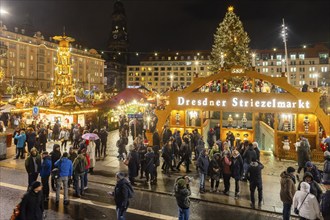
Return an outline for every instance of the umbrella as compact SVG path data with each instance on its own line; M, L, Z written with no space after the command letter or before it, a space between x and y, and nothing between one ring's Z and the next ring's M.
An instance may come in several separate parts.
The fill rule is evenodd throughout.
M88 140L95 140L99 139L99 136L97 134L91 133L85 133L87 134L83 134L82 137L83 139Z

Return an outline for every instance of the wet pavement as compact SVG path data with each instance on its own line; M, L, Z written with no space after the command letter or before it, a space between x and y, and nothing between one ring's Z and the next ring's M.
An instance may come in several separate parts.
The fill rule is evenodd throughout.
M85 195L81 199L73 197L73 189L69 189L70 204L67 206L62 205L63 198L61 198L59 207L55 207L55 194L51 193L51 198L49 202L45 204L45 209L46 219L89 219L93 220L104 219L115 219L115 208L113 198L107 195L107 191L112 191L114 187L107 185L94 183L90 183ZM174 196L136 190L134 198L130 200L130 204L127 215L127 220L172 219L177 219L177 208ZM190 215L191 213L191 220L200 220L207 219L209 220L218 219L221 215L222 219L245 219L258 220L267 219L272 220L281 219L281 215L236 207L206 202L197 200L193 200L191 204ZM0 215L0 219L8 219L14 207L25 192L26 178L16 178L24 175L24 171L7 168L0 168L0 204L1 210Z
M270 154L266 153L261 156L261 161L265 166L263 173L263 179L264 201L261 209L262 213L269 212L269 216L273 213L281 213L282 209L282 203L279 196L280 188L280 173L289 166L297 167L296 162L292 161L279 161ZM195 204L205 203L205 210L214 205L218 211L221 204L229 205L224 208L230 210L229 206L236 208L241 207L239 214L245 210L249 213L256 212L250 209L249 190L249 186L247 182L241 182L241 195L239 199L234 199L234 182L231 180L231 187L230 196L226 196L221 193L213 193L199 194L199 182L197 173L193 166L193 171L189 176L193 177L192 188L192 198ZM123 163L117 159L117 149L115 144L118 138L118 131L114 131L109 133L107 157L103 160L98 160L94 169L95 175L89 175L89 182L104 187L112 187L115 183L114 174L119 171L127 172L127 168ZM158 168L158 180L157 185L152 185L144 184L144 179L137 179L138 186L135 188L137 192L142 194L144 199L157 197L157 203L160 197L169 197L173 200L169 202L174 207L168 207L172 210L177 210L173 198L173 187L175 178L184 174L185 167L181 167L181 171L173 172L171 177L168 177L162 173L160 168ZM22 176L22 186L27 185L27 175L24 168L24 160L13 160L14 146L9 149L9 158L0 162L0 167L14 168L16 172L20 171ZM161 208L164 203L153 208L153 200L148 200L151 202L146 202L142 199L140 203L145 205L144 210L149 211L165 211ZM93 201L100 197L100 192L93 192L94 188L90 187L88 193L92 192ZM0 172L0 177L5 180L10 179L5 172ZM47 150L51 151L54 143L52 142L47 144ZM206 181L206 189L210 190L210 182ZM201 216L206 211L198 210ZM223 183L220 183L220 190L223 190ZM130 136L129 141L133 142ZM233 215L237 214L233 211ZM172 215L176 216L176 212ZM15 182L10 183L15 185Z

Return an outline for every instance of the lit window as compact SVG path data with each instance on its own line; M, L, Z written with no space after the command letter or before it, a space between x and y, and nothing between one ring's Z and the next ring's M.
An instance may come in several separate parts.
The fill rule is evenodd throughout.
M278 60L282 60L282 55L276 55L276 59Z
M296 58L296 54L291 54L290 57L291 60L295 60Z
M299 54L299 59L305 59L305 54Z

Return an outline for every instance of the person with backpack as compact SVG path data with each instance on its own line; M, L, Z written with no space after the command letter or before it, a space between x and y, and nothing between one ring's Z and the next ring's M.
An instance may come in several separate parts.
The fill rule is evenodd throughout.
M184 176L176 179L174 187L175 194L176 200L178 207L178 211L179 215L178 219L181 220L189 220L190 210L190 200L189 196L191 195L190 184L190 180L188 176Z
M40 175L43 188L43 193L45 202L47 202L49 199L49 178L51 174L52 167L52 163L51 158L46 150L42 154L42 160L40 172Z
M28 190L24 195L19 205L19 212L20 212L17 218L17 219L28 220L43 220L44 204L43 200L42 185L39 181L32 182Z
M124 173L119 172L117 173L116 174L116 180L117 182L115 186L114 192L108 194L115 196L114 197L114 198L116 206L117 220L125 220L126 218L126 213L129 206L129 198L133 198L134 192L134 191L130 183L125 177Z
M85 169L87 165L87 160L83 153L81 152L80 152L73 162L73 168L74 180L75 192L74 196L79 197L84 194L84 181Z
M61 187L61 186L63 182L64 188L64 205L68 205L69 204L68 193L68 184L69 178L71 178L73 171L72 163L71 160L68 159L68 153L66 152L64 152L62 158L57 161L56 161L54 165L59 169L59 177L57 180L56 199L56 205L60 204L59 203L59 199Z

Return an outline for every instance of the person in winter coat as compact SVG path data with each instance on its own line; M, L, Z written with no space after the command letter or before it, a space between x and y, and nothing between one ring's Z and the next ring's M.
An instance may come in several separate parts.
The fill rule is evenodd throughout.
M173 170L171 161L172 159L172 148L171 150L172 145L172 141L168 141L168 143L163 146L162 151L162 156L164 160L164 162L162 166L162 170L163 168L165 175L166 173L169 178L170 176L169 169L171 168L172 171L172 168Z
M263 197L262 175L262 169L265 167L258 161L257 161L256 157L253 157L251 162L247 173L248 179L250 182L250 190L251 204L251 208L255 209L255 199L254 194L257 187L258 189L258 207L261 207L261 205Z
M41 165L41 158L36 148L32 148L30 152L30 154L25 161L25 167L28 174L28 186L30 186L33 182L37 180L40 171Z
M217 143L214 143L212 149L210 151L209 156L210 160L212 160L214 155L214 154L219 153L220 153L220 151L219 147Z
M169 128L168 126L164 126L164 129L162 137L163 144L169 143L167 142L171 139L169 138L172 137L172 132Z
M54 165L59 169L59 177L57 180L56 199L56 205L60 204L59 203L59 197L62 183L63 183L64 193L64 205L68 205L69 204L68 193L68 181L70 177L71 179L73 172L73 168L71 160L68 159L68 153L66 152L64 152L62 158L57 161L56 161Z
M93 175L96 162L95 153L95 148L96 146L94 140L90 140L88 145L87 148L86 152L88 155L90 159L90 166L89 171L91 175Z
M28 147L28 152L30 152L33 147L36 147L36 138L37 136L34 130L32 129L34 128L29 127L27 130L26 136L26 140ZM40 149L39 150L40 152Z
M330 184L330 153L329 151L325 151L324 154L325 159L323 168L323 172L322 183L325 184Z
M53 145L53 151L49 154L51 155L52 167L52 171L55 167L55 162L61 158L60 145L56 144ZM51 186L53 191L56 191L55 182L54 178L52 176L51 181Z
M101 141L100 139L96 139L95 141L94 139L95 145L95 158L100 158L101 156L101 150L100 145L101 147ZM92 132L95 134L99 136L100 136L99 131L98 133L98 129L96 129Z
M15 134L17 135L13 138L16 140L17 140L16 151L17 151L16 158L17 160L20 156L22 160L23 158L24 160L24 150L26 138L25 131L23 130L21 130L19 134Z
M49 178L51 174L52 163L51 158L46 150L42 154L42 160L40 172L41 182L42 182L44 199L46 201L50 200L49 199Z
M190 182L189 177L185 176L184 177L180 177L176 180L174 188L176 200L177 202L179 215L178 219L181 220L189 220L190 210L190 201L189 196L191 195L190 184L189 185Z
M215 153L217 154L214 154L212 159L210 162L209 169L211 180L211 187L210 192L220 192L218 191L221 175L221 154L219 153Z
M69 157L68 157L73 163L74 161L78 155L77 154L73 147L70 147L69 150Z
M60 132L60 128L61 126L58 120L57 120L54 125L52 130L53 140L56 141L58 140Z
M260 151L258 147L258 143L257 142L253 142L253 144L252 142L253 148L256 153L257 161L260 161Z
M229 196L230 185L231 169L231 165L232 163L230 159L230 151L226 150L223 152L223 156L221 164L223 168L223 172L224 188L223 192L225 195Z
M153 142L153 146L159 146L160 148L160 137L157 129L156 129L153 134L152 140Z
M306 161L305 169L306 167L306 172L310 172L313 176L314 180L318 183L322 182L321 181L321 175L317 167L310 161L308 161L307 163Z
M138 175L139 167L139 155L137 151L137 147L134 143L134 145L130 145L129 148L130 150L127 158L128 162L128 173L129 179L131 183L133 186L136 185L135 182L135 177L139 176Z
M258 160L257 159L257 155L253 147L253 144L251 143L250 142L248 146L245 150L243 154L243 158L244 162L243 167L243 180L245 180L246 179L247 171L252 161L252 159Z
M69 141L70 137L70 133L67 128L63 127L65 128L61 129L61 131L59 135L59 140L61 140L61 151L67 151L67 142Z
M24 195L21 202L20 207L20 214L18 219L27 220L43 220L44 204L43 200L42 187L41 183L38 181L36 181L32 183L28 190Z
M323 218L326 220L330 219L330 189L328 189L322 196L321 202L320 205Z
M101 128L100 132L101 148L101 157L104 156L102 157L106 157L107 144L108 134L108 133L105 128Z
M208 148L211 149L213 147L214 143L215 136L215 132L213 128L210 128L210 129L207 134L207 138Z
M140 140L138 144L138 148L137 150L139 155L140 169L140 179L144 178L144 175L143 175L145 171L146 164L146 160L145 155L147 152L147 148L145 144L144 144L142 139L140 139L141 141Z
M115 202L116 206L117 220L125 220L126 218L126 213L129 206L129 192L130 188L132 191L132 187L128 180L126 179L124 174L119 172L119 173L116 174L116 178L117 182L115 186L114 192L112 194L114 197Z
M290 219L291 211L291 207L293 202L293 198L295 194L296 190L296 189L295 185L296 181L294 173L295 173L295 169L292 167L288 167L287 170L282 172L280 176L281 178L280 184L281 184L280 196L281 200L283 203L283 220L288 220Z
M88 164L87 160L83 152L80 152L73 162L73 172L74 178L75 194L73 194L77 197L80 197L84 192L84 187L85 185L84 181L84 177L86 169L86 167Z
M81 139L81 135L80 130L78 125L75 125L74 129L73 127L73 139L74 143L73 146L76 150L78 148L80 137Z
M205 193L205 180L208 173L209 165L208 149L206 149L204 148L199 156L199 157L197 161L197 165L200 179L200 193Z
M179 151L179 153L181 157L181 159L178 164L176 168L178 170L180 170L180 167L183 162L185 163L186 169L186 173L192 172L189 169L191 154L190 146L189 144L190 140L189 136L185 135L183 139L184 140Z
M203 150L204 148L205 150L205 143L202 136L199 136L199 138L197 142L196 150L195 155L196 161Z
M300 174L301 170L304 168L307 161L310 161L309 150L310 152L310 146L307 139L303 137L301 137L301 139L299 147L297 149L298 167L299 166L297 173ZM298 180L299 182L299 177Z
M48 130L43 127L41 127L38 132L39 147L40 151L46 151L47 135L48 137Z
M147 150L147 152L144 157L145 157L146 164L145 167L146 182L144 183L148 183L150 179L150 183L152 183L153 182L155 177L154 178L155 167L156 169L155 162L155 155L151 147L148 147Z
M231 176L234 178L235 182L235 197L236 199L239 197L240 191L239 181L240 181L242 176L243 170L243 160L240 154L237 150L234 150L231 159L232 163L231 168Z
M320 207L318 202L316 198L313 194L310 193L310 186L307 182L302 182L301 185L301 189L295 193L294 197L293 198L293 206L294 208L299 210L299 213L300 219L307 219L309 220L320 219L321 217Z
M320 201L321 199L322 191L318 183L314 180L313 176L310 172L306 172L304 175L303 180L304 181L300 182L298 186L298 190L300 190L301 184L302 182L307 182L310 186L310 193L314 195L316 197L317 201Z

